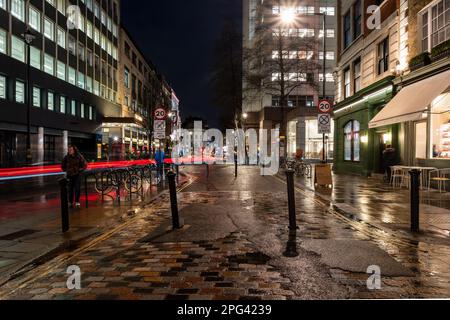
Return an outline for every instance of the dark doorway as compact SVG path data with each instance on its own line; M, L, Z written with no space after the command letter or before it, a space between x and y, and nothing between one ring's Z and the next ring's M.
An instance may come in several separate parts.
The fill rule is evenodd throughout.
M11 132L0 132L0 167L8 168L9 167L14 167L16 164L16 134Z
M44 162L47 164L54 164L56 161L56 137L54 136L45 135L44 138Z
M387 145L384 138L385 133L378 133L379 145L378 163L379 163L377 170L377 173L384 174L386 169L387 168L384 168L385 165L383 159L383 153L387 146Z

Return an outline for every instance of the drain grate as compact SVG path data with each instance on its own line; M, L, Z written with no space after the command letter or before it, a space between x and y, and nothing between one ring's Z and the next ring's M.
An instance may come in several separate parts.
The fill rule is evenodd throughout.
M5 235L0 237L0 240L7 241L15 240L26 236L31 235L38 232L37 230L26 229L20 231Z

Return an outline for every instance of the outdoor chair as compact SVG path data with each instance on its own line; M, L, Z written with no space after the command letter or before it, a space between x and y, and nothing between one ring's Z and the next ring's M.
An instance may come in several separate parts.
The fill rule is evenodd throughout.
M438 190L440 193L445 192L446 192L447 182L449 182L450 180L450 169L443 169L439 170L437 169L429 172L429 180L428 191L431 191L433 181L437 183Z
M401 188L403 183L403 171L400 167L396 166L392 166L394 167L391 167L391 176L390 183L395 189L398 185L398 187Z

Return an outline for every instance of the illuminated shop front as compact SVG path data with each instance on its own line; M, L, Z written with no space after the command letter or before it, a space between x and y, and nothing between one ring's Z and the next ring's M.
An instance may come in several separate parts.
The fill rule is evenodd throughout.
M317 117L301 117L293 121L288 122L288 155L293 158L298 150L302 150L305 159L310 160L319 160L322 158L323 146L323 135L318 133L318 124ZM333 133L326 135L327 151L328 159L333 159L334 145ZM331 133L334 129L334 123L332 120Z
M450 69L419 80L411 77L392 100L371 122L372 129L388 123L399 124L400 128L400 134L404 142L400 151L401 160L402 164L441 168L450 166Z

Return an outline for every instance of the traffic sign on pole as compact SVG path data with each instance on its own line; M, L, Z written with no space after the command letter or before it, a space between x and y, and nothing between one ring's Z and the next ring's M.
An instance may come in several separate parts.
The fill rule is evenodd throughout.
M160 120L165 120L167 118L167 114L166 110L162 108L159 108L155 110L154 115L155 119Z
M320 100L318 106L318 111L321 113L327 114L332 112L332 107L331 103L327 100Z
M331 115L327 113L323 113L325 114L319 114L318 117L318 133L321 134L330 134L331 132Z

